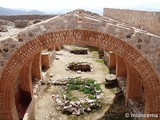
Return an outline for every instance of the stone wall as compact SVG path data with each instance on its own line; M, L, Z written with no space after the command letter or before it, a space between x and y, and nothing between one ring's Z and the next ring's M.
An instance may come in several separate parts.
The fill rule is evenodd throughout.
M104 8L104 10L103 15L114 19L122 22L127 23L131 25L139 28L142 29L146 30L153 33L160 34L160 12L150 12L144 11L130 10L118 9Z
M40 53L42 50L54 48L56 46L60 46L65 44L86 45L94 46L100 49L112 51L114 53L119 56L117 60L119 64L117 64L118 68L117 74L120 75L127 72L121 67L124 67L124 62L125 62L132 67L126 67L129 68L130 81L134 82L134 81L140 77L136 75L135 69L140 74L145 93L144 92L145 104L145 114L156 113L160 113L160 60L160 37L139 30L123 23L118 22L106 17L100 16L95 16L88 14L84 14L81 12L76 13L72 13L54 17L50 19L28 27L19 33L9 37L0 41L0 92L0 120L18 120L18 114L15 103L15 88L18 82L17 77L20 72L25 64L34 57L32 65L32 68L37 68L36 73L40 73L38 67L39 69L40 63L36 61L40 61ZM133 96L139 95L137 91L141 87L137 86L138 82L137 80L135 85L133 82L129 87L134 87L129 91L128 98L130 98ZM136 95L131 93L136 90ZM134 67L134 69L131 68Z
M53 17L57 15L14 15L12 16L0 16L0 19L9 21L14 22L17 20L33 20L40 19L45 20Z
M115 37L126 42L134 48L138 50L143 55L147 58L150 63L155 69L157 72L157 76L158 74L160 78L160 37L146 32L141 30L142 31L138 30L137 29L125 24L111 19L107 17L100 16L86 15L86 13L81 12L81 14L79 13L73 13L61 15L59 15L45 21L40 22L39 24L35 24L28 27L19 33L9 38L0 41L0 76L4 68L11 56L20 46L24 44L28 41L32 39L47 33L64 30L65 29L77 29L96 31L98 32L107 34ZM86 37L85 36L77 34L79 36ZM78 40L81 41L81 38L79 37ZM58 44L55 45L58 46Z
M101 49L112 51L117 55L120 56L129 64L127 65L132 65L141 75L143 79L142 84L143 82L144 88L146 101L145 108L145 114L154 113L160 113L160 97L159 99L160 94L160 90L159 88L160 84L159 79L155 71L148 61L146 57L145 57L136 49L124 41L107 34L102 33L94 31L86 30L81 30L75 29L73 30L68 30L56 31L51 33L47 33L40 36L36 38L33 38L21 46L12 56L12 57L4 68L2 76L0 79L0 90L3 92L0 92L0 119L5 120L18 120L18 117L17 110L14 106L15 106L15 91L13 90L17 84L17 74L20 73L21 69L28 60L32 59L34 55L45 49L53 48L56 45L73 44L82 45L86 45L95 46ZM123 70L120 67L119 70ZM120 64L119 66L124 66ZM33 63L35 66L34 62ZM154 119L149 119L152 120Z

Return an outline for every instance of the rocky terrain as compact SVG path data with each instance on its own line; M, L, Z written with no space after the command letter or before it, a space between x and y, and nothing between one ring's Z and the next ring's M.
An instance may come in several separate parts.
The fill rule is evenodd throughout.
M2 40L6 38L11 37L20 32L24 30L23 29L27 27L40 22L55 16L57 15L14 15L8 16L0 15L0 40Z

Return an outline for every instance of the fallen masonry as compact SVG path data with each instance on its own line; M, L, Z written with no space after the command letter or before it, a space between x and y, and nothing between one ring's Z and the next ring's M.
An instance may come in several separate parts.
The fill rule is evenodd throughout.
M83 79L82 81L80 77L76 77L78 78L69 78L68 80L66 79L60 80L67 82L63 96L61 96L58 94L54 94L52 95L52 99L55 100L56 103L60 108L62 112L62 113L66 114L75 115L82 115L86 113L91 113L89 112L95 111L101 108L102 106L101 101L103 97L103 95L101 89L99 85L96 81L89 79ZM84 95L84 97L77 97L71 94L71 90L72 91L75 90L82 92ZM65 84L61 84L61 81L59 85L63 85ZM56 85L55 83L54 85Z

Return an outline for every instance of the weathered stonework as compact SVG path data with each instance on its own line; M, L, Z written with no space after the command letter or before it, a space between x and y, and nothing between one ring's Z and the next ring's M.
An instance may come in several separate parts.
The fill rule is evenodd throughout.
M138 28L146 30L160 35L159 32L160 34L160 12L155 12L139 11L135 10L121 9L104 8L104 10L103 15L114 19L118 21L120 21L128 24L132 26L134 26Z
M160 68L159 64L160 56L160 48L159 50L160 44L160 37L141 30L124 24L117 21L112 20L109 18L103 17L98 15L94 15L90 13L88 15L86 12L82 11L75 11L72 13L70 13L52 18L45 21L32 26L28 27L23 31L16 35L10 38L8 38L8 41L12 41L11 43L9 42L1 41L1 49L6 48L10 51L9 54L12 54L18 47L20 45L31 39L35 37L49 32L58 31L66 29L82 29L91 30L108 34L125 41L134 47L138 49L143 55L147 57L149 61L156 69L159 74L160 72ZM6 55L8 54L2 50L2 54L0 56L2 56L3 60L1 60L1 63L5 63L4 59L5 60L9 59L10 55ZM6 46L6 42L8 44L13 44L11 45ZM12 46L14 48L8 48L8 46ZM13 45L16 44L16 46Z
M0 64L1 62L0 70L1 75L0 82L0 119L7 120L17 120L18 118L15 102L15 87L17 82L17 78L21 70L27 61L31 60L35 55L39 53L43 50L66 44L89 45L98 47L103 50L108 50L113 52L121 58L129 65L128 69L135 69L140 75L142 79L140 79L143 85L144 89L145 101L146 99L145 108L145 113L160 113L160 72L159 68L160 54L159 48L160 44L160 37L152 34L142 32L138 29L125 25L121 23L102 16L81 10L77 10L70 13L55 17L29 27L25 29L17 35L12 36L6 40L2 40L0 45L1 51L0 55L1 57ZM128 94L134 93L132 92ZM127 95L132 96L134 95Z
M53 17L57 15L19 15L9 16L5 16L1 15L0 18L1 19L7 21L5 20L15 22L17 20L34 20L38 19L45 20Z

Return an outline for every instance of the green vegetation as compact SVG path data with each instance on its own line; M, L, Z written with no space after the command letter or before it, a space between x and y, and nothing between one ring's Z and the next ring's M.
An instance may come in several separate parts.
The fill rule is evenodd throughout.
M81 106L80 106L82 111L86 113L94 112L102 108L102 104L101 103L103 99L100 96L100 95L102 92L100 85L101 84L99 84L93 79L87 78L75 77L77 78L73 78L69 79L68 84L67 82L65 93L67 101L68 100L76 102L79 101ZM75 118L69 117L69 119L73 119ZM83 112L82 114L84 114ZM82 100L84 101L81 101Z
M89 78L81 80L81 78L79 77L75 77L77 78L73 78L68 82L67 87L68 90L78 90L83 93L86 94L90 94L94 95L95 94L97 90L101 90L100 86L97 82L96 84L96 81L92 79L87 79Z
M104 60L102 59L97 59L96 62L103 63L104 63Z
M100 87L100 83L99 85L95 80L89 78L83 79L81 77L77 77L75 78L71 78L67 84L66 86L67 88L66 96L68 100L73 100L73 97L70 96L72 96L71 94L71 90L77 90L83 93L83 94L87 94L89 96L86 96L90 99L96 99L96 96L95 95L97 91L103 92L102 91Z
M88 98L91 99L95 99L97 98L93 95L89 95Z

